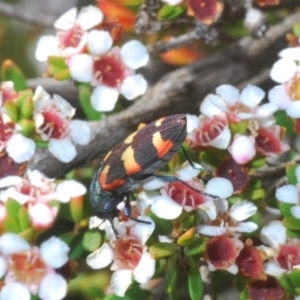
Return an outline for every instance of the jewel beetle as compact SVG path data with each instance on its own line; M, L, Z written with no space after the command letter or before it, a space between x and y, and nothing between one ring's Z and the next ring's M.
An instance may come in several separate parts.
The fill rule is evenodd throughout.
M130 197L133 191L152 177L158 177L168 182L180 180L173 176L163 176L155 175L155 173L171 160L181 147L187 135L187 120L185 114L177 114L161 118L146 125L139 127L137 131L131 134L122 142L111 149L104 158L94 176L91 183L90 190L90 203L96 215L102 219L108 219L113 226L113 218L118 216L117 206L120 202L125 201L125 214L130 218L139 222L148 223L144 221L134 219L131 215ZM191 165L193 163L188 159Z

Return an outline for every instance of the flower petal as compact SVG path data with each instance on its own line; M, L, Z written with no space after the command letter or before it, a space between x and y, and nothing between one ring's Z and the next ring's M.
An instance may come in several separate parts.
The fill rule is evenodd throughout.
M174 219L178 217L181 213L182 212L182 208L181 206L166 195L161 195L154 198L152 204L151 209L154 214L159 217L165 219Z
M74 198L86 194L87 190L85 186L79 182L75 180L63 180L65 181L59 183L56 187L55 197L51 197L64 203L69 202L71 198Z
M300 165L298 165L295 170L296 175L298 183L300 183ZM0 181L1 183L1 179ZM1 184L0 186L1 188Z
M55 207L51 207L45 203L37 203L33 204L29 204L28 209L28 213L32 224L35 229L45 229L50 227L53 223L57 215L58 209Z
M256 106L261 102L265 95L265 92L260 88L256 86L252 85L247 85L243 90L241 93L240 99L241 103L242 103L248 107L252 108Z
M144 252L141 258L139 263L135 269L134 268L133 274L135 278L136 281L142 284L146 283L151 279L155 272L155 261L148 252Z
M300 206L298 205L291 207L291 213L295 218L300 219Z
M48 36L43 36L38 40L37 47L35 52L35 56L38 61L47 61L48 57L54 55L54 56L59 54L59 47L58 49L59 43L56 37L55 36L47 35Z
M3 300L10 300L15 299L30 300L31 298L31 296L28 288L24 285L20 283L16 282L11 282L13 283L5 284L2 288L0 294L0 299Z
M286 229L283 225L281 221L271 221L271 222L262 228L260 235L262 242L270 246L274 249L278 249L280 245L282 245L286 243L287 238Z
M148 63L149 59L149 54L146 47L139 41L137 40L131 40L123 45L120 52L121 58L124 64L129 68L134 70L144 66Z
M6 176L8 177L4 177L0 179L0 189L1 189L14 185L18 185L22 183L23 182L23 178L19 176Z
M73 120L72 122L71 120L69 127L70 131L70 135L73 141L78 144L83 145L85 145L89 143L91 136L91 131L89 126L87 122L85 121L77 120Z
M238 232L243 232L250 233L256 230L257 230L258 226L256 223L252 222L239 222L236 228L234 229Z
M57 29L64 30L68 30L72 28L74 24L76 17L77 13L77 9L78 8L74 7L70 9L62 15L55 21L54 26Z
M222 198L227 198L231 196L233 192L233 186L231 182L227 179L219 177L220 178L214 178L208 181L206 186L205 188L205 192L212 195Z
M104 54L109 51L112 46L113 42L113 40L109 32L101 30L91 30L88 34L87 40L87 44L90 51L93 55L100 55Z
M10 157L17 163L21 163L27 161L34 155L36 147L34 141L20 134L14 134L11 139L7 142L6 150L9 156Z
M242 135L241 135L239 136L235 136L233 141L231 145L228 149L236 163L241 164L246 164L252 160L255 157L256 153L255 142L251 135L250 137Z
M142 75L138 74L134 74L134 75L127 76L123 81L121 87L121 92L124 97L128 100L130 100L134 99L139 96L144 94L146 92L148 84L144 77Z
M277 277L278 278L282 276L283 274L287 272L287 270L282 268L277 264L273 261L270 261L265 264L265 273L271 276Z
M282 58L291 59L291 60L300 61L300 47L292 47L284 49L279 52L279 56Z
M212 94L208 94L202 102L200 106L200 112L206 116L210 118L212 118L221 114L222 114L222 112L226 111L226 104L223 99L222 100L219 96Z
M274 87L269 91L268 96L270 102L276 104L279 108L280 109L285 110L291 101L290 97L284 85L278 85Z
M139 216L138 219L141 220L145 221L150 223L151 224L147 224L136 222L133 228L135 236L137 237L141 245L145 245L145 244L153 232L155 228L155 224L151 218L146 216Z
M186 115L187 125L187 133L190 133L196 130L197 129L198 129L200 123L199 121L199 117L195 115L192 115L188 114Z
M98 85L94 90L91 97L91 103L94 109L98 111L103 111L105 112L113 110L118 99L119 95L119 93L117 89L108 87L103 85Z
M69 139L55 139L51 138L49 142L49 149L52 154L59 160L65 163L67 163L71 161L76 157L77 153L75 146L72 143Z
M293 60L291 59L281 58L283 59L280 59L276 62L275 63L272 68L270 74L271 79L279 83L284 83L292 79L295 75L297 70L297 66Z
M299 101L292 101L294 102L290 102L287 106L286 111L287 115L291 117L291 118L295 118L296 119L300 118L300 105Z
M0 238L0 250L3 255L8 255L16 253L30 250L30 244L24 239L18 235L14 233L4 233Z
M111 288L114 293L118 296L120 297L124 297L125 293L129 286L132 282L132 271L130 270L126 270L122 269L124 270L119 270L114 272L111 277Z
M147 182L143 184L143 188L146 190L152 191L150 190L156 190L161 188L165 186L166 186L166 182L161 179L153 177L146 181Z
M218 95L230 105L233 105L239 100L240 96L239 90L235 87L231 85L225 84L216 88L216 94Z
M68 262L68 254L70 250L69 246L59 238L52 236L52 237L42 243L40 247L41 256L46 264L51 267L56 269L61 267Z
M246 201L241 201L236 203L230 208L229 213L229 214L236 222L242 221L247 219L251 216L255 214L257 210L257 208L252 202Z
M0 257L0 279L1 277L2 279L7 271L7 267L8 265L6 260L1 256Z
M194 163L194 165L196 168L193 168L190 163L186 161L186 162L179 166L175 171L177 178L178 178L183 181L190 181L200 173L200 170L196 169L197 168L199 168L200 169L202 166L198 164Z
M57 273L50 273L45 276L41 282L39 287L39 291L38 294L41 299L54 300L60 300L64 299L67 293L67 283L63 276Z
M102 243L104 244L98 249L92 253L88 255L86 259L86 263L92 268L95 269L99 269L104 268L110 264L113 261L114 257L114 252L110 245L106 243Z
M285 203L289 203L294 204L298 203L298 200L299 196L298 191L296 187L292 185L285 185L276 189L275 196L277 200Z
M218 226L202 225L198 225L197 228L198 233L199 233L203 235L210 236L219 236L224 234L227 230L227 228Z
M82 29L86 30L90 29L95 26L102 22L103 18L103 14L101 10L95 6L91 5L82 8L79 13L76 21L81 25Z
M77 81L80 82L90 82L93 78L93 60L91 56L87 54L78 54L72 56L69 61L69 70L72 78Z

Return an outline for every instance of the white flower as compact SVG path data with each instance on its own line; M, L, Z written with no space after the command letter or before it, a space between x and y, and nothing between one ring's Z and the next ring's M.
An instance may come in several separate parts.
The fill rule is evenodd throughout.
M251 232L255 231L259 227L253 222L243 222L247 219L256 213L257 207L252 203L248 201L241 201L234 204L228 211L228 204L227 200L220 199L215 201L217 211L217 215L216 219L219 226L214 225L210 225L211 220L202 214L204 220L206 220L206 224L197 226L197 229L200 234L211 236L218 236L227 233L234 235L237 233L246 232Z
M80 82L90 82L95 88L91 97L91 101L93 108L99 111L111 111L114 107L120 93L127 99L131 100L145 93L147 87L147 83L143 76L135 74L136 69L146 65L149 60L149 54L146 47L140 42L136 40L132 40L124 44L121 48L115 47L111 49L112 39L107 32L97 31L93 31L92 34L100 39L89 39L89 45L90 55L86 54L77 54L71 57L69 61L69 65L70 73L73 79Z
M69 57L77 53L80 53L86 44L90 39L99 38L99 36L94 36L93 32L89 38L89 34L87 31L102 22L103 18L103 13L96 6L90 6L82 8L77 16L77 8L72 8L65 13L54 23L54 27L58 30L57 37L51 36L44 36L39 39L35 54L37 61L46 61L49 56L58 56Z
M77 152L73 142L83 145L87 144L90 139L90 129L87 122L76 120L71 120L75 113L75 109L64 99L56 94L51 99L50 95L45 92L41 86L38 86L33 97L34 105L34 115L36 130L44 141L49 141L49 149L61 162L69 162L75 158Z
M132 276L139 283L143 284L148 282L154 274L155 270L155 261L147 251L146 242L154 230L154 222L148 217L143 216L138 218L144 221L150 222L151 224L136 223L130 230L129 234L123 236L118 239L111 242L111 245L104 243L99 249L92 253L87 258L87 264L92 268L97 269L105 267L112 263L111 270L115 271L112 276L111 281L111 289L118 296L123 297L132 280ZM123 247L129 247L134 251L128 251ZM126 254L126 259L122 256ZM137 261L137 255L139 259Z

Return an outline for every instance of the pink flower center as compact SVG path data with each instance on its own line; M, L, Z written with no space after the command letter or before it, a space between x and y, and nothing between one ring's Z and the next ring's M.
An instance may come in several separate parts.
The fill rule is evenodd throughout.
M67 129L67 122L60 116L57 113L49 111L43 111L42 114L44 118L44 123L40 126L39 130L40 130L46 135L50 138L54 138L57 139L62 138L65 136Z
M176 202L182 206L188 206L194 208L192 209L197 209L199 205L204 203L205 199L203 195L199 192L197 192L181 182L176 182L172 183L169 183L167 187L167 192L170 197Z
M280 266L285 269L290 270L295 266L298 265L300 265L300 245L298 244L286 244L281 247L277 256L277 260Z
M221 134L225 127L226 127L227 123L226 119L220 118L207 119L203 119L201 124L201 128L197 131L196 138L200 144L204 143L208 143L215 139Z
M9 140L12 136L14 131L14 127L15 127L14 123L10 122L11 123L4 123L1 117L0 120L0 140L3 142L5 142Z
M44 263L39 254L34 251L28 251L11 255L8 260L8 272L7 274L9 279L19 282L24 284L30 288L35 288L32 286L37 286L41 281L45 275L49 272L49 269L45 263Z
M215 268L220 269L226 269L231 265L235 263L235 260L238 254L237 251L236 245L232 239L230 237L226 236L220 236L218 237L214 237L212 238L207 242L206 255L211 264L214 265Z
M70 30L66 31L59 31L57 35L60 43L60 45L62 48L63 49L70 47L75 48L79 45L84 34L84 31L79 24L75 24Z
M127 235L124 238L113 241L113 245L115 249L115 263L122 269L135 269L136 267L140 261L143 251L143 246L139 244L138 240L135 237Z
M266 129L262 128L261 128L257 130L257 134L259 134L255 137L255 141L258 147L267 153L280 153L281 151L281 143L279 139L274 136L274 134Z
M108 55L99 56L95 58L94 62L94 66L95 78L100 82L112 88L115 88L119 86L124 79L125 77L125 68L123 64L121 62L115 55L111 54L106 54Z

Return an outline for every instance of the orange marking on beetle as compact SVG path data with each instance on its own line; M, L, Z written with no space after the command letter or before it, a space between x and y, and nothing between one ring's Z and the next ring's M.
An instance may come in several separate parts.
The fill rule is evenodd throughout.
M99 177L99 181L100 185L103 190L108 190L108 191L116 189L121 186L125 183L125 179L119 178L112 181L108 183L106 182L107 180L107 175L109 171L110 167L109 165L105 165L107 166L102 170L100 175Z
M163 140L163 139L159 131L154 133L152 138L152 142L154 146L157 150L157 156L160 158L164 157L170 150L173 147L174 143L170 140Z
M138 172L142 170L142 167L135 161L134 156L134 150L131 145L130 147L129 145L123 153L121 157L122 162L123 161L126 172L127 175L129 176Z
M133 139L136 134L136 132L135 132L131 134L124 140L125 145L126 144L128 144L132 143Z

